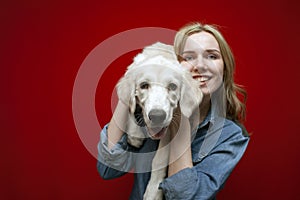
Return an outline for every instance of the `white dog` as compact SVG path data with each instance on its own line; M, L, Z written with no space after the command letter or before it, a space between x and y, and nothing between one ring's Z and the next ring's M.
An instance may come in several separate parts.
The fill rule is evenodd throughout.
M128 135L128 142L135 147L140 147L143 143L144 138L147 137L156 140L160 139L159 147L152 162L152 166L151 177L144 195L144 200L163 199L163 195L162 191L158 189L159 183L165 178L167 169L169 152L168 146L169 140L168 127L172 122L174 110L179 106L182 114L187 117L191 116L195 108L197 108L202 99L202 94L199 88L199 83L192 78L191 74L180 65L177 59L172 46L164 44L158 42L148 47L144 48L143 52L139 54L134 58L134 62L129 66L124 76L117 84L118 98L129 106L129 122L127 125L126 132ZM145 136L143 129L147 131L147 135Z

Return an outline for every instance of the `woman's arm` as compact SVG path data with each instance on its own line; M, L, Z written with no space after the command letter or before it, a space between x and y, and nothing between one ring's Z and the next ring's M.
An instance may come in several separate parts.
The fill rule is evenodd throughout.
M106 179L110 179L118 177L128 172L132 167L133 162L133 158L131 152L129 151L130 147L128 145L127 140L127 136L124 132L128 118L128 107L123 102L119 101L117 105L112 118L109 124L104 127L101 133L100 140L98 144L98 157L97 168L99 173L102 178Z
M223 128L222 134L217 144L209 154L202 161L195 163L193 167L188 166L190 163L189 156L187 160L183 159L186 153L190 155L190 149L187 149L188 153L185 152L182 156L183 164L176 161L170 165L171 169L169 173L169 177L164 180L160 185L160 187L163 191L166 199L180 199L184 200L191 199L214 199L218 192L223 186L228 177L243 155L248 143L249 138L242 135L242 130L236 125L230 125L226 124Z
M121 101L119 100L113 115L113 117L112 117L107 130L108 136L108 149L110 150L121 138L125 131L126 125L128 118L128 106Z
M182 116L181 123L180 123L178 131L174 129L170 131L171 136L170 151L170 161L169 165L168 174L169 177L175 174L183 169L193 167L191 149L191 137L190 124L188 118L183 115L180 116Z

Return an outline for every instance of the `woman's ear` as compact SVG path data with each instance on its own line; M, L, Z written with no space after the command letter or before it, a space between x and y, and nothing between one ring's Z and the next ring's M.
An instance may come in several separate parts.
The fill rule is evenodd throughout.
M183 75L183 79L182 84L183 82L181 89L181 97L179 102L182 114L186 116L186 117L190 117L192 114L195 108L197 108L201 102L203 95L199 87L199 83L195 80L192 77L189 73L190 72L188 72Z
M128 106L130 112L133 113L134 113L136 105L135 92L135 87L134 80L133 80L129 77L125 76L121 78L117 84L117 92L119 100L120 100Z

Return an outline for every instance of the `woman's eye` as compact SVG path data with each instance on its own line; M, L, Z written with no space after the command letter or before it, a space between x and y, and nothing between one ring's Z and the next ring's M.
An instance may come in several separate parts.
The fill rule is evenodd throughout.
M172 91L175 91L177 89L177 85L175 83L171 83L168 85L168 89Z
M192 56L185 56L184 59L186 61L190 61L194 60L194 57Z
M220 57L214 54L210 54L206 57L208 57L208 59L213 60L215 60L219 58Z
M143 82L140 84L140 88L143 89L148 89L149 88L149 84L147 82Z
M181 56L184 61L191 61L195 60L197 56L193 53L183 53L182 56Z

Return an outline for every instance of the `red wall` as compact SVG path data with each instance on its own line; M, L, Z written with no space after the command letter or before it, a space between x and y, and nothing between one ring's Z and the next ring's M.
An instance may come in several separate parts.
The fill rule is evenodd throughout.
M224 34L232 48L237 62L236 81L245 86L249 95L247 106L248 110L246 126L252 134L251 141L246 153L226 184L225 188L219 195L219 199L294 199L298 197L297 187L300 180L300 163L298 114L300 110L299 101L299 48L300 44L299 5L296 0L276 1L238 1L230 0L223 3L207 1L146 1L143 6L141 1L84 1L80 3L74 1L6 1L0 2L1 46L0 60L1 74L1 143L0 199L127 199L132 183L132 174L116 180L105 181L100 178L96 169L96 160L85 147L75 127L72 110L72 92L77 73L86 56L101 42L114 35L130 29L142 27L161 27L176 30L189 21L198 20L221 25ZM122 56L113 62L104 73L98 84L95 106L99 122L102 126L110 119L110 95L114 85L136 52L132 52Z

